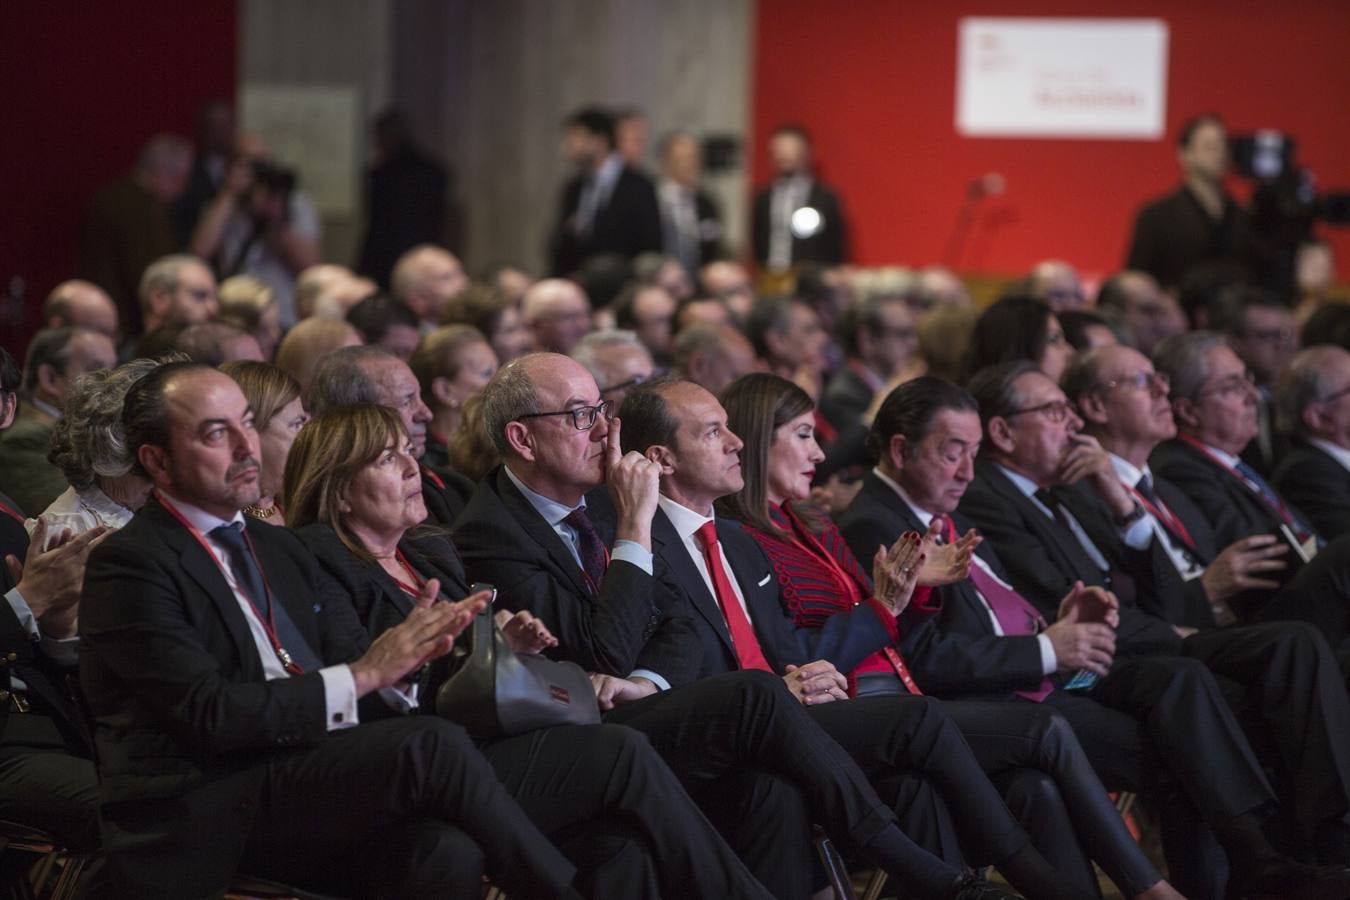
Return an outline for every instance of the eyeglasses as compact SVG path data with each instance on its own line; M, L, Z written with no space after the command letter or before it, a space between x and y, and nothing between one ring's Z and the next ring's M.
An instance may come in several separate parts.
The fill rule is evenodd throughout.
M1229 396L1240 393L1245 393L1255 386L1255 374L1248 370L1242 373L1227 376L1212 387L1202 389L1196 393L1197 397L1213 393Z
M535 413L518 416L517 420L543 417L562 416L566 415L571 416L574 427L580 431L585 431L593 427L599 415L607 422L613 419L614 403L607 400L592 406L583 406L561 411Z
M1055 401L1032 407L1016 410L1004 416L1004 419L1019 415L1037 413L1044 413L1046 418L1052 423L1057 424L1064 423L1072 411L1072 406L1066 401Z
M1318 402L1322 404L1329 404L1337 400L1346 395L1350 395L1350 385L1340 390L1334 392L1320 399Z
M1166 373L1141 371L1121 378L1106 382L1101 387L1107 391L1121 386L1138 392L1155 388L1164 393L1170 389L1170 380Z
M1291 343L1294 338L1294 331L1289 328L1276 328L1272 329L1262 329L1247 331L1244 336L1249 339L1266 343Z

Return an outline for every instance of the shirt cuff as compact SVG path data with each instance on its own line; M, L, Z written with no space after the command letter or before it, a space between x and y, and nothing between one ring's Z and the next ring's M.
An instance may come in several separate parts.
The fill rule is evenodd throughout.
M324 682L327 730L334 731L359 725L356 689L353 677L347 664L322 668L318 673Z
M1035 636L1039 642L1041 657L1042 675L1049 676L1058 670L1058 660L1052 642L1048 636L1043 633Z
M78 664L79 635L68 638L56 638L43 634L40 643L40 650L49 659L61 666L72 667Z
M409 713L417 709L419 705L418 693L418 684L411 684L406 692L392 686L380 689L378 693L382 700L392 709L400 713Z
M1123 530L1123 540L1131 549L1142 550L1147 548L1154 536L1152 525L1149 517L1144 515Z
M641 677L650 680L657 686L659 691L666 691L670 690L671 686L667 679L654 671L643 669L638 669L631 672L628 677L630 679L637 677Z
M643 570L646 574L651 575L653 571L652 553L637 542L628 540L617 540L614 545L611 556L611 561L625 561Z
M36 618L17 587L12 588L5 594L5 598L22 626L33 640L39 640L41 636Z

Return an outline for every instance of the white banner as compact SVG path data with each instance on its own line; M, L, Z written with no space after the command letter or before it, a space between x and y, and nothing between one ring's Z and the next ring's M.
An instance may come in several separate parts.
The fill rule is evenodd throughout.
M956 129L963 135L975 137L1029 137L1157 139L1163 136L1166 98L1168 25L1161 19L1135 19L962 18L959 29Z

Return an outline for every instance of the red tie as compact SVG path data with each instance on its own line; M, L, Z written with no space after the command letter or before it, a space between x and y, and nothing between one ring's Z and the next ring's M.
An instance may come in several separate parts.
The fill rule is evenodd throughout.
M699 528L696 535L702 548L706 565L714 586L716 596L727 623L741 669L759 669L770 672L774 671L766 659L744 610L725 571L714 521L709 521Z
M1021 636L1035 634L1044 621L1038 610L1017 592L1005 586L972 560L969 571L970 580L989 606L1006 636ZM1054 687L1048 678L1044 678L1037 690L1013 692L1019 696L1037 702L1042 702ZM955 525L949 516L942 516L944 540L950 544L956 540Z
M24 517L16 511L0 500L0 513L9 517L22 524L25 522Z

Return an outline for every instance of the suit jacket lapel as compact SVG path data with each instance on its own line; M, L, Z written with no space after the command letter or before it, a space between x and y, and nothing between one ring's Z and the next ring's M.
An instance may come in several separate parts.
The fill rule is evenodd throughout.
M658 508L652 524L653 553L664 562L672 576L690 600L691 604L706 621L734 658L735 652L724 616L715 597L707 585L665 512Z
M502 466L496 473L496 487L504 505L533 541L545 550L551 562L562 578L572 585L578 596L591 597L591 589L577 560L563 543L562 539L517 489Z
M1059 523L1057 519L1050 518L1001 471L991 464L988 471L990 485L1016 507L1021 510L1023 519L1029 523L1029 528L1052 556L1060 559L1060 564L1086 583L1093 584L1100 582L1103 575L1082 549L1075 535Z
M261 661L244 613L215 560L197 540L152 497L143 510L152 517L162 532L166 544L178 554L181 568L201 589L214 605L224 621L227 631L234 642L246 677L252 679L262 679L263 674Z

